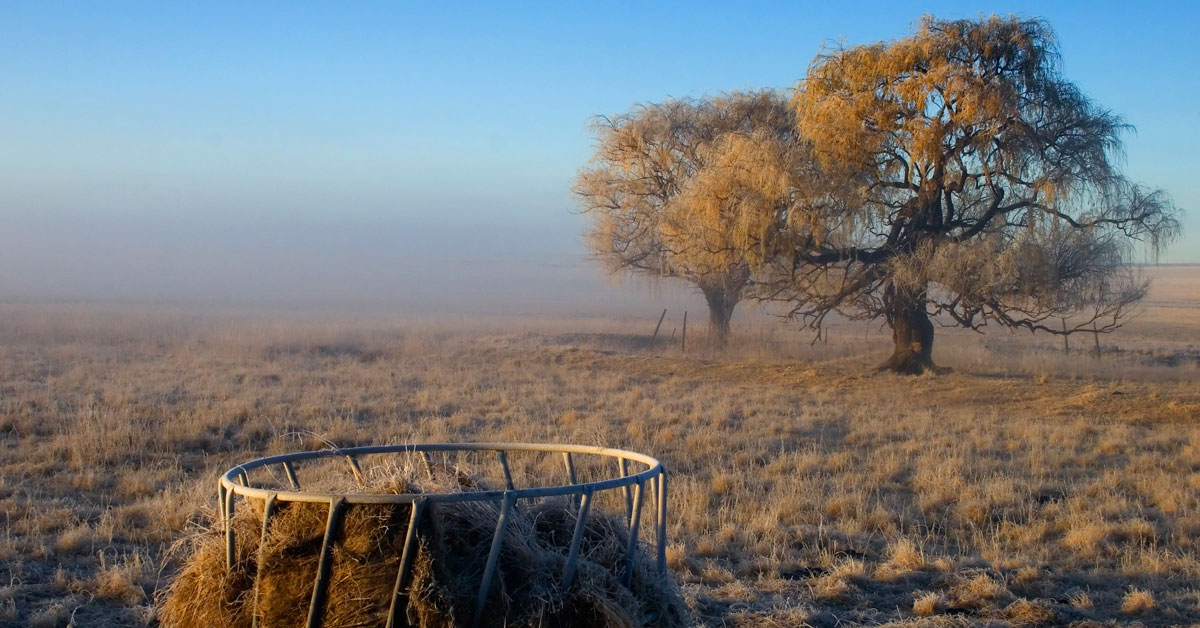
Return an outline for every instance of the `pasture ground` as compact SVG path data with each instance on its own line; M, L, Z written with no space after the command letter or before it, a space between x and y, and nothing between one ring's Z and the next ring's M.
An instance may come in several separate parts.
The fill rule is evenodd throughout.
M667 342L678 323L667 321L657 347L646 346L654 320L463 318L446 321L193 313L181 309L106 305L0 304L0 626L154 626L154 598L178 567L176 542L206 525L213 511L216 475L239 461L274 453L336 445L452 441L556 441L624 447L658 456L673 473L669 560L699 624L711 626L958 625L1109 624L1159 626L1200 623L1200 267L1162 267L1143 315L1117 334L1101 337L1102 357L1091 356L1092 338L1076 336L1065 354L1060 339L992 331L987 335L939 329L934 359L954 372L913 378L871 373L890 348L878 327L836 322L824 344L810 345L811 337L747 315L735 320L739 336L728 351L715 352L691 329L687 353Z

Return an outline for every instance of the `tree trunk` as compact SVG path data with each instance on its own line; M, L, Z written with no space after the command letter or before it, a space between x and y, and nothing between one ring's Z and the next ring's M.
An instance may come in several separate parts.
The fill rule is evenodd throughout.
M720 286L712 288L701 288L709 308L710 330L716 344L723 346L727 342L730 332L730 323L734 309L740 299L740 294L730 294Z
M924 300L902 301L894 297L892 301L893 305L889 308L888 317L893 334L894 350L890 358L880 366L878 370L888 370L896 373L918 375L935 368L932 359L932 349L934 337L934 326L926 311Z

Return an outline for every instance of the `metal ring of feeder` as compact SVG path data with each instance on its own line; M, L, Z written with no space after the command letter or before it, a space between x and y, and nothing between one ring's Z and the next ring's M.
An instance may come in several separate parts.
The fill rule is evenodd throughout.
M411 504L410 520L388 613L387 628L396 626L400 607L399 600L404 597L415 553L416 525L429 504L486 501L501 501L500 513L476 601L474 626L480 623L493 575L497 568L507 520L518 500L565 496L578 496L577 519L562 578L563 589L570 587L594 494L619 488L624 491L629 537L622 583L630 587L646 488L655 498L656 567L660 577L666 573L666 525L667 475L664 466L654 457L621 449L579 445L520 443L436 443L355 447L291 453L261 458L232 467L219 478L218 501L226 538L226 568L232 568L236 561L233 520L235 497L262 501L264 513L260 549L268 536L271 517L280 502L328 503L329 513L319 558L306 627L320 628L324 620L324 610L331 569L333 547L346 510L356 504ZM367 456L420 453L428 466L430 452L495 451L505 479L506 489L456 493L352 494L302 491L294 467L296 462L345 456L353 475L362 482L362 472L357 459ZM568 482L562 485L515 488L508 461L509 452L560 453L564 458ZM572 454L592 455L616 459L619 476L591 482L578 482ZM252 486L248 475L252 470L280 466L293 490L277 490ZM253 625L258 628L258 578L255 582ZM645 464L648 469L630 475L629 461Z

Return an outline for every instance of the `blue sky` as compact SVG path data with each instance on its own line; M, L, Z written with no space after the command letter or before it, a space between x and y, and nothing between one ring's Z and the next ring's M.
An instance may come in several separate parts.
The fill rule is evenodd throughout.
M340 232L361 252L363 238L386 250L387 234L420 256L579 259L584 219L571 213L570 181L590 153L589 116L623 111L636 102L749 87L793 85L823 42L860 43L901 37L923 12L954 18L994 12L1044 16L1059 33L1065 75L1139 129L1126 138L1126 170L1134 179L1167 189L1188 213L1185 237L1170 249L1163 262L1200 262L1200 186L1194 147L1200 146L1200 50L1194 32L1200 13L1195 3L1036 3L1002 2L908 3L569 4L301 3L75 3L9 1L0 11L0 230L38 255L61 246L59 274L71 272L72 249L92 255L77 264L95 263L103 234L128 255L157 246L167 264L175 247L203 256L241 246L249 251L265 241L276 248L321 246L318 237L329 230ZM27 276L37 270L32 258L12 251L0 261L16 263ZM14 274L0 267L0 292Z

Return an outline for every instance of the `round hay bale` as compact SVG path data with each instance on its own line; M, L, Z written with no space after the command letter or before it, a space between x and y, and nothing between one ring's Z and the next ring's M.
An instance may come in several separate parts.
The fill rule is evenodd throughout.
M587 522L573 581L568 590L562 590L561 580L577 516L568 498L521 504L510 512L497 567L479 625L498 628L567 626L625 628L657 626L668 628L686 625L686 611L674 584L657 572L652 561L638 550L630 588L621 583L629 534L624 520L592 510ZM305 625L327 522L328 505L302 502L281 503L272 518L266 541L259 547L263 516L261 504L239 508L233 518L236 564L227 569L225 532L217 525L180 543L187 557L173 582L160 599L159 619L165 628L251 628L256 610L261 628L293 628ZM492 500L433 504L417 524L417 548L399 625L433 628L469 627L475 623L475 605L501 506ZM410 506L360 504L347 508L333 551L323 627L330 628L385 626L409 522ZM372 487L391 492L434 492L482 490L482 485L467 474L457 471L436 474L420 487L411 477L371 479Z

